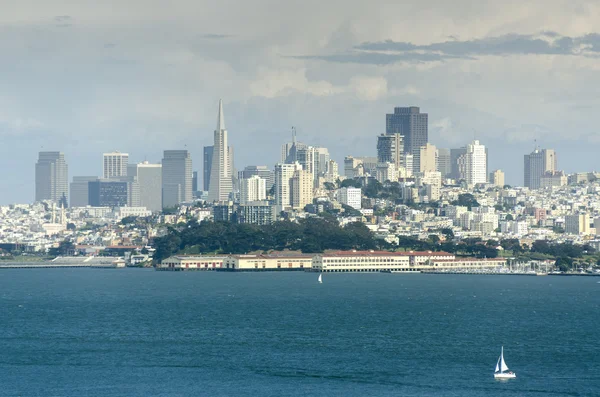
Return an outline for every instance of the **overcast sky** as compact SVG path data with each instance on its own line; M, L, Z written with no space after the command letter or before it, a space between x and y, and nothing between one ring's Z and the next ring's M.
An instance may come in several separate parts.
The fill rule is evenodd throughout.
M65 152L71 176L101 174L102 152L116 150L130 153L130 161L161 161L163 149L190 149L195 170L202 171L202 147L211 144L219 98L224 100L226 123L238 170L249 164L272 165L278 160L281 144L289 140L292 125L297 128L299 141L328 148L340 165L345 155L375 155L376 135L385 131L385 114L397 106L418 106L429 115L429 140L438 147L461 147L475 137L489 147L490 169L505 169L508 183L522 184L523 154L532 151L536 138L539 146L557 149L559 168L569 172L597 170L600 69L600 1L557 0L523 1L453 0L386 1L176 0L38 0L0 1L0 167L0 204L34 201L34 167L39 150L59 150Z

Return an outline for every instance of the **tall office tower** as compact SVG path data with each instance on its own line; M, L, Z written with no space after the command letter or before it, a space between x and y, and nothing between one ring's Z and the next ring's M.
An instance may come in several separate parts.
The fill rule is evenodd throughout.
M98 180L98 176L74 176L72 181L70 185L70 207L84 207L89 205L89 182L93 182Z
M465 179L468 185L474 185L480 183L486 183L487 179L486 167L487 163L486 158L486 151L485 146L480 144L478 140L474 140L472 143L468 144L465 157L465 169L466 175Z
M277 212L283 211L290 208L292 199L291 190L291 180L297 170L302 170L302 166L297 162L293 164L287 164L279 163L275 165L275 203L278 208Z
M395 165L397 169L403 166L402 159L402 155L404 152L404 143L402 135L395 133L393 134L381 135L377 137L377 157L378 163L391 163Z
M309 146L305 144L297 141L295 128L292 127L292 142L289 142L282 145L281 150L281 163L293 164L296 160L296 153L298 149L302 149Z
M205 146L203 149L203 190L207 192L209 191L210 183L210 178L212 162L213 146Z
M437 155L437 150L435 146L428 143L420 148L419 149L419 157L415 156L413 168L416 172L437 172L437 163L436 159ZM418 166L418 171L416 170Z
M146 161L128 166L128 177L133 178L139 186L139 206L144 207L153 212L162 210L162 198L163 194L162 189L162 164L152 164Z
M177 206L183 202L188 202L192 200L192 162L190 154L187 150L165 150L162 162L162 208Z
M104 180L97 180L92 182L88 182L88 189L89 205L95 207L110 207L110 208L127 206L129 194L128 184L126 181Z
M230 195L233 191L233 177L232 160L230 156L232 152L228 145L228 135L225 126L222 101L220 99L217 122L217 127L214 133L214 140L210 179L208 198L209 202L220 201L225 201L229 199Z
M103 153L103 179L108 179L114 177L122 177L127 176L127 170L129 155L128 153L121 153L116 151L109 153Z
M317 175L323 175L327 172L328 168L328 164L330 159L330 155L328 149L323 147L315 147L315 153L316 159L315 157Z
M314 147L310 146L307 146L302 148L298 148L296 152L296 161L302 166L304 170L314 175L317 167L317 159L318 155L316 152Z
M495 170L489 174L489 182L494 185L498 187L503 187L505 184L505 175L503 171L499 170Z
M428 141L428 113L420 113L420 107L396 107L393 114L386 114L386 134L393 134L397 133L404 136L404 152L416 155L419 148L426 145Z
M438 166L438 170L441 174L442 178L448 178L452 172L451 165L451 155L449 149L440 148L437 150Z
M261 201L266 199L266 181L262 178L257 175L253 175L249 178L240 179L240 204L245 205L251 202L257 201Z
M246 166L243 170L238 172L238 178L239 180L243 179L247 179L255 175L258 176L266 181L266 189L267 191L271 189L275 182L274 178L274 172L266 166L257 165L249 165L251 166Z
M35 168L35 201L47 200L51 200L58 204L62 203L63 207L67 207L68 187L68 167L64 157L64 153L60 152L39 152L39 156Z
M524 183L525 187L529 187L531 189L539 189L541 177L547 172L555 172L557 168L557 157L555 151L552 149L542 149L536 148L532 153L524 156Z
M198 173L197 171L193 171L192 176L192 192L194 196L198 190Z
M302 169L300 170L296 170L291 180L291 205L293 209L302 210L307 205L312 203L314 196L314 179L312 174L306 170Z

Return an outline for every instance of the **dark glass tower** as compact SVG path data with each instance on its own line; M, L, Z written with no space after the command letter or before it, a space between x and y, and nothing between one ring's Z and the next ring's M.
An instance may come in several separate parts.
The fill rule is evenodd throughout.
M386 134L399 134L404 136L404 153L409 153L415 155L421 146L425 146L428 141L428 113L420 113L420 107L396 107L393 114L386 114Z

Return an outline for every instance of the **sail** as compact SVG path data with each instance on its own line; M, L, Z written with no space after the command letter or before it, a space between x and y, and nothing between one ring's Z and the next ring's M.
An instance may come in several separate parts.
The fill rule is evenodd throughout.
M503 372L508 370L509 369L506 364L504 360L503 353L503 346L501 350L501 355L499 360L500 368L500 372Z
M495 370L495 372L499 372L500 370L500 359L499 357Z
M321 283L322 283L322 274L320 274L318 278L318 282Z

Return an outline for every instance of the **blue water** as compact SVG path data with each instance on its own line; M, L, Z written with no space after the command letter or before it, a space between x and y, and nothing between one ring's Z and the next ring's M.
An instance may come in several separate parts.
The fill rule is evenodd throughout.
M324 274L324 284L317 284L315 273L264 273L160 272L138 269L109 270L95 269L0 270L0 396L318 396L600 396L600 285L594 277L557 277L365 274ZM519 378L506 382L494 381L492 373L502 344L505 348L505 360Z

